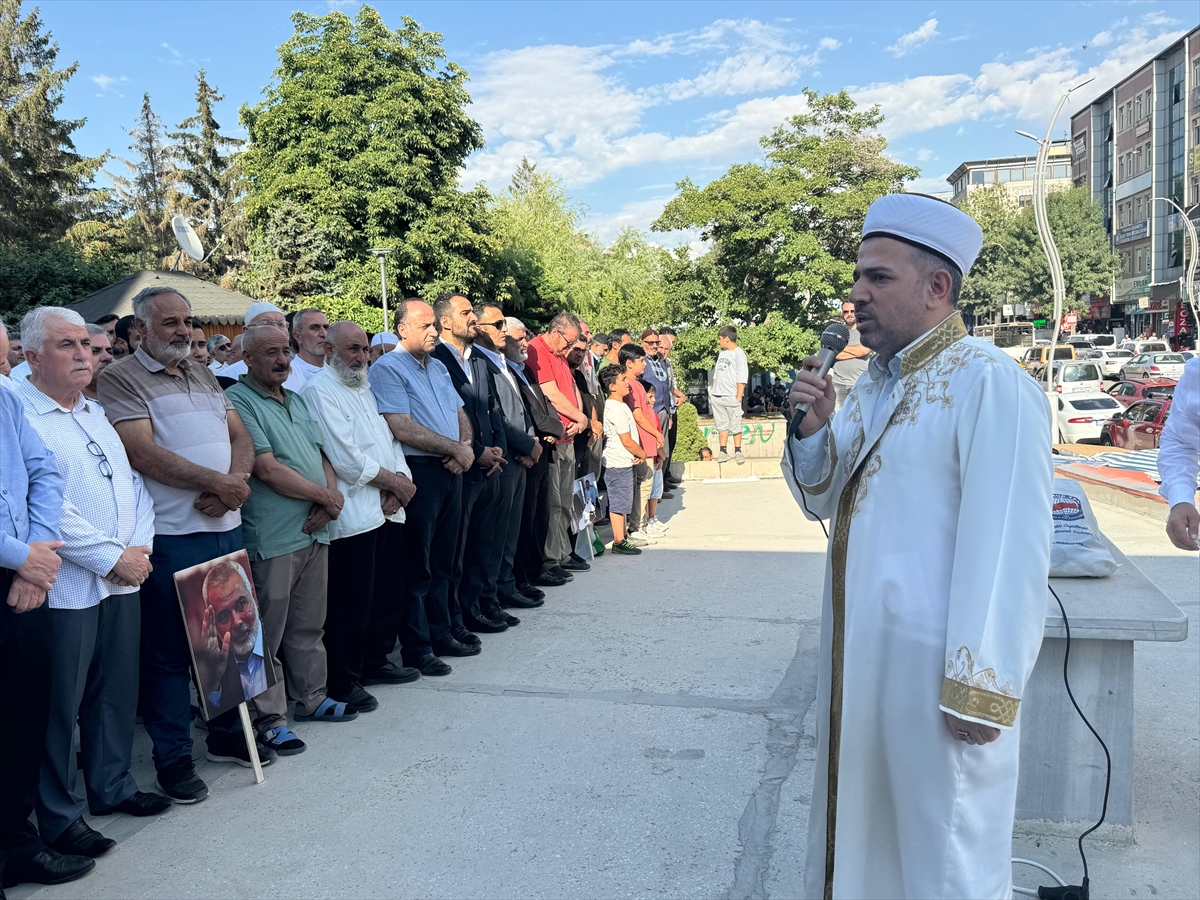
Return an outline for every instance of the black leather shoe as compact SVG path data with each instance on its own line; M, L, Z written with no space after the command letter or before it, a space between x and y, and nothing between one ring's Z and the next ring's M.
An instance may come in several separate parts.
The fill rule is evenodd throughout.
M454 639L464 644L471 645L481 645L481 641L479 637L462 626L454 626L451 630L451 634Z
M564 583L573 581L574 575L563 566L554 566L548 570L548 573L553 574L563 579Z
M82 817L71 824L49 847L55 851L66 856L79 856L93 858L99 857L116 846L116 841L105 837L100 833L89 827Z
M513 607L527 609L537 608L545 604L543 599L535 599L519 593L511 597L503 598L498 601L501 608L509 608Z
M481 644L467 645L452 638L445 642L433 642L434 653L440 656L463 657L478 655L481 651Z
M62 884L79 878L91 871L96 865L94 859L77 855L65 855L50 849L46 849L35 856L27 863L18 867L8 864L3 872L3 887L11 887L24 883L33 883L47 885Z
M175 804L171 798L158 794L138 791L130 797L111 808L91 811L93 816L106 816L118 812L137 817L146 817L160 814Z
M431 653L423 657L411 661L412 666L418 669L423 676L432 677L449 675L452 671L452 667Z
M397 666L389 662L378 668L364 674L361 685L398 684L408 683L417 680L420 676L420 672L414 668Z
M520 584L516 585L517 592L532 600L544 600L545 593L530 583L525 582Z
M507 613L498 606L489 607L486 613L489 619L503 623L508 627L514 627L520 624L519 619Z
M495 620L489 617L485 616L481 618L469 617L464 617L464 624L467 629L473 632L482 633L499 633L507 630L507 626L504 622Z
M336 702L343 702L353 706L357 712L366 713L378 708L378 699L365 690L362 684L357 682L350 685L347 689L340 691L329 691L327 696Z
M548 571L544 571L533 578L531 582L533 585L554 587L561 586L566 583L569 579Z
M591 567L589 563L581 557L574 553L571 553L566 562L562 563L562 568L568 571L589 571Z

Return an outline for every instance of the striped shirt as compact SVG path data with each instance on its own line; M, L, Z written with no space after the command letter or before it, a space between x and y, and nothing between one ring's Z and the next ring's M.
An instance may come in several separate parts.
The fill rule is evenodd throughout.
M104 580L128 546L152 546L154 531L153 502L139 475L132 471L123 444L99 407L80 394L73 409L66 409L25 380L16 389L28 419L47 445L55 449L55 460L65 480L64 497L60 527L65 546L57 552L63 560L55 584L47 595L50 609L85 609L96 605L111 594L133 593L138 587L118 587Z

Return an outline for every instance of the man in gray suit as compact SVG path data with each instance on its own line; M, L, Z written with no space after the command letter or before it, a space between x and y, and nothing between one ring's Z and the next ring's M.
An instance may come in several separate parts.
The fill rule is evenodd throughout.
M494 588L495 593L487 602L498 602L501 607L531 608L543 605L544 599L529 597L517 590L513 568L520 532L527 470L536 463L542 452L541 442L535 436L534 425L522 399L520 387L502 355L508 340L506 319L500 308L489 304L480 304L475 307L477 322L476 346L492 371L503 418L509 457L500 474L501 513L496 531L503 536L496 581L489 580L487 590Z

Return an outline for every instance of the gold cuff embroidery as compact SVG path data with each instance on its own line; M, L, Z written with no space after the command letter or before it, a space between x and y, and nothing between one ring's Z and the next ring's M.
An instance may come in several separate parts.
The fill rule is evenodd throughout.
M948 678L944 678L941 696L941 705L967 717L985 720L1009 728L1014 724L1020 699L973 686Z

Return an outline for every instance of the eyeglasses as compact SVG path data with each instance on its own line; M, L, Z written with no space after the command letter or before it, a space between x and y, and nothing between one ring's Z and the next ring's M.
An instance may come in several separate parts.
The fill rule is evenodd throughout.
M99 469L102 475L111 480L113 477L113 470L103 450L97 442L90 440L86 446L89 452L99 460Z
M506 322L503 320L499 320L492 322L477 322L477 327L486 327L495 328L498 330L504 330L506 327Z

